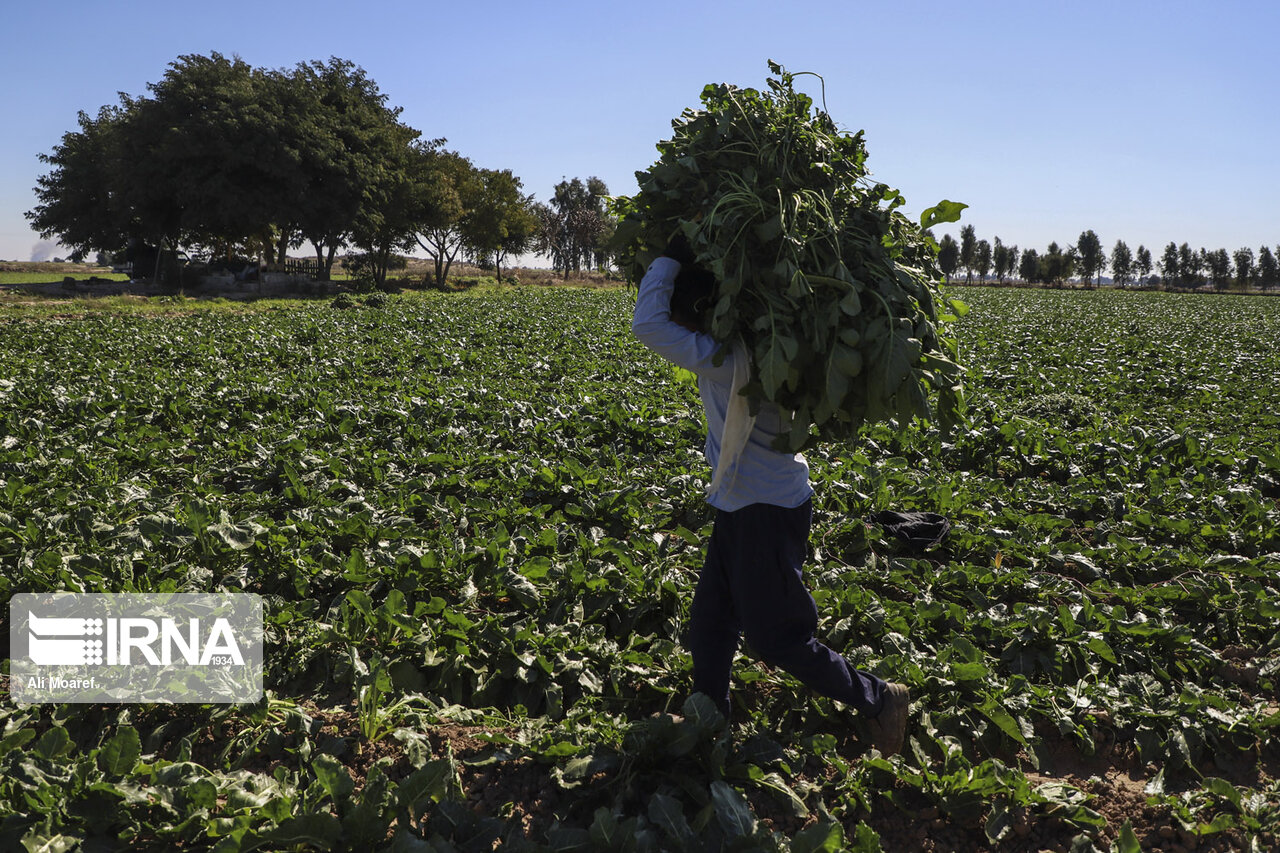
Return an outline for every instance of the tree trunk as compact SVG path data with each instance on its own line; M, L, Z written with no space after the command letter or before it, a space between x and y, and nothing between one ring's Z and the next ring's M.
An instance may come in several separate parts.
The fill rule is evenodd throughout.
M443 290L449 274L455 254L450 254L445 257L444 270L444 275L440 282L441 289Z
M330 281L332 276L332 268L334 261L338 244L335 242L328 247L328 254L323 266L323 280Z
M157 246L155 266L153 276L153 281L156 285L160 283L161 264L163 253L164 242L166 237L162 236Z
M378 249L375 255L375 260L373 266L373 281L376 288L381 289L384 283L385 283L391 250L390 246L385 246Z

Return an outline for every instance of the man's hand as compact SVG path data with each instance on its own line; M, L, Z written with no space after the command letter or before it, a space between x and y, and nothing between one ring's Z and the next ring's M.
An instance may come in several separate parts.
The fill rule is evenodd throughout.
M663 255L677 261L683 266L690 266L695 262L695 257L689 242L682 232L677 232L671 239L664 250Z

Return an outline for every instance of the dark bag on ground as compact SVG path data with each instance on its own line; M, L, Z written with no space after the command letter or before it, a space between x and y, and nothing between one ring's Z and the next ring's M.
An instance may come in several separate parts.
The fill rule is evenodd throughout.
M889 534L902 542L913 552L922 552L939 544L951 529L951 522L944 516L929 512L908 512L883 511L873 514L872 520Z

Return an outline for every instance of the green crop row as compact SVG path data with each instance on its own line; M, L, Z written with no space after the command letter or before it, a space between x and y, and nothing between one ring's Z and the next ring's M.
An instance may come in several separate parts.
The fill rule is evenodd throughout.
M821 446L808 453L818 493L809 577L822 615L821 634L860 666L910 684L915 701L909 749L890 760L869 752L861 720L745 655L736 668L732 725L695 697L681 635L709 524L697 393L630 337L627 293L539 290L464 296L422 293L340 311L318 301L269 312L115 315L4 324L0 355L0 590L253 591L267 598L266 700L254 706L0 706L0 848L36 850L303 849L492 850L901 849L930 840L941 849L1144 849L1166 837L1242 849L1270 849L1280 828L1280 634L1280 348L1280 302L1257 298L998 290L966 290L971 313L957 325L969 392L968 422L948 435L896 423L868 429L852 447ZM913 554L867 519L884 509L940 511L955 524L942 547ZM1140 780L1144 791L1133 821L1108 779L1119 772Z

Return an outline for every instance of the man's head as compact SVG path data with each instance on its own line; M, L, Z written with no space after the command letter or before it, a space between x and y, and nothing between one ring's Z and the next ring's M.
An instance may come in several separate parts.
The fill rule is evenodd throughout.
M715 298L716 280L708 271L693 265L684 265L676 276L670 304L670 310L673 321L693 331L704 332L708 331L709 314Z

